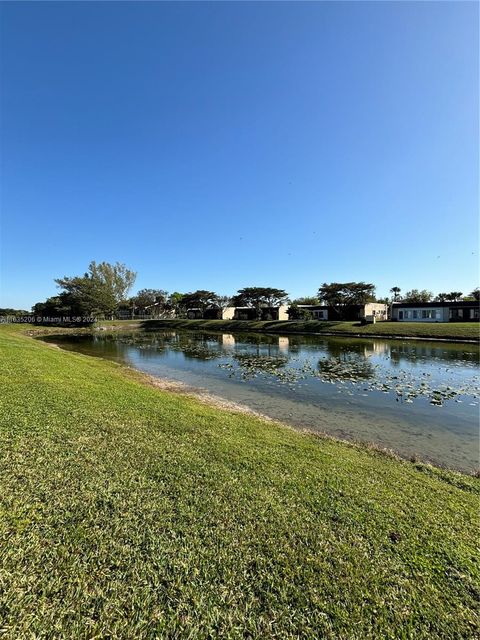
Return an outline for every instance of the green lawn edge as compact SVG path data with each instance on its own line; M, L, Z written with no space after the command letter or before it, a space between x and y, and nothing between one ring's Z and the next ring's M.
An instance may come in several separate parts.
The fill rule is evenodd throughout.
M418 339L446 340L454 342L480 342L480 326L479 322L451 323L379 322L374 324L362 325L358 322L316 321L254 321L165 319L163 320L148 320L100 321L96 326L109 328L138 327L147 330L151 330L164 328L168 329L207 330L235 332L259 332L283 334L310 334L370 337L382 337L396 339L403 339L407 338Z
M190 398L153 389L140 374L110 362L60 350L24 335L16 328L1 326L0 490L0 613L3 637L216 638L420 638L474 637L479 628L477 609L479 574L476 551L480 481L473 477L395 459L360 446L308 435L244 414L219 410Z

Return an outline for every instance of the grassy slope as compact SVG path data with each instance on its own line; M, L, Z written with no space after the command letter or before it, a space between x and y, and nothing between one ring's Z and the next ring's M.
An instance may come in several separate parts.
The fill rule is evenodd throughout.
M362 335L369 336L376 335L394 337L438 338L456 340L480 340L480 326L479 322L451 323L381 322L374 324L362 326L357 322L313 321L245 321L211 320L160 320L139 322L124 321L103 322L99 324L112 327L129 325L134 326L139 325L148 329L159 328L207 329L209 330L270 332L277 333L336 333L340 335Z
M223 412L178 395L161 392L141 383L141 376L108 362L52 348L7 327L0 327L2 394L0 420L0 616L4 638L58 637L81 638L435 638L474 637L477 621L475 610L479 574L474 549L477 539L478 479L395 460L360 447L304 435L245 415Z

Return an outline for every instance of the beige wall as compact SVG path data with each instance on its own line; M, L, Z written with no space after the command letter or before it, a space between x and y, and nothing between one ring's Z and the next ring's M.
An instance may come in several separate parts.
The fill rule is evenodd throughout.
M235 307L228 307L224 309L222 313L222 319L226 320L230 320L233 319L235 311Z
M366 303L363 309L360 313L360 317L371 316L375 315L377 320L383 319L387 319L387 305L380 303ZM375 310L375 314L373 313Z

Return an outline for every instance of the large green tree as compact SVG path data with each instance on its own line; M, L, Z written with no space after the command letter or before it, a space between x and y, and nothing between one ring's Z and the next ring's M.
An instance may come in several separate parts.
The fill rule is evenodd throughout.
M276 307L288 302L288 293L284 290L268 287L246 287L238 291L231 301L232 306L240 307L242 306L251 307L256 309L257 318L261 318L261 307Z
M46 301L36 303L32 308L33 313L39 320L49 318L57 318L79 316L83 316L88 315L88 311L81 305L73 295L67 292L63 292L56 296L49 297Z
M136 273L119 262L112 264L105 262L97 263L93 261L89 264L88 271L82 276L65 277L54 280L67 296L71 304L82 314L98 314L112 315L121 303L125 301L130 290L136 280Z
M182 298L182 304L186 309L193 308L200 308L203 312L208 308L219 307L219 298L215 292L206 290L197 290L197 291L184 294Z
M146 312L154 316L159 316L164 313L168 302L168 292L164 290L150 289L142 289L134 296L129 300L129 307L134 313L135 309L142 313Z
M325 283L319 288L318 295L321 300L327 305L335 307L348 307L361 304L375 300L375 285L363 282L356 282L338 283L334 282L329 284Z
M375 301L375 287L372 283L358 282L353 282L339 283L335 282L329 284L324 282L318 291L318 295L321 301L328 306L333 307L340 318L347 318L351 308L357 305L361 305L371 301Z

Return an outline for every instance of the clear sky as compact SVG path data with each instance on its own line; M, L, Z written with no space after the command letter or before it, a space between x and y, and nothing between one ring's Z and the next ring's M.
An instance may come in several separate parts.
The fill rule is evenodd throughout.
M314 294L323 281L363 280L377 284L377 295L386 295L391 287L470 291L478 281L478 153L479 67L478 2L329 2L305 3L1 2L1 151L2 157L1 306L25 308L57 292L53 278L84 273L90 260L122 261L138 272L136 287L184 291L206 288L225 295L251 285L283 287L293 296Z

